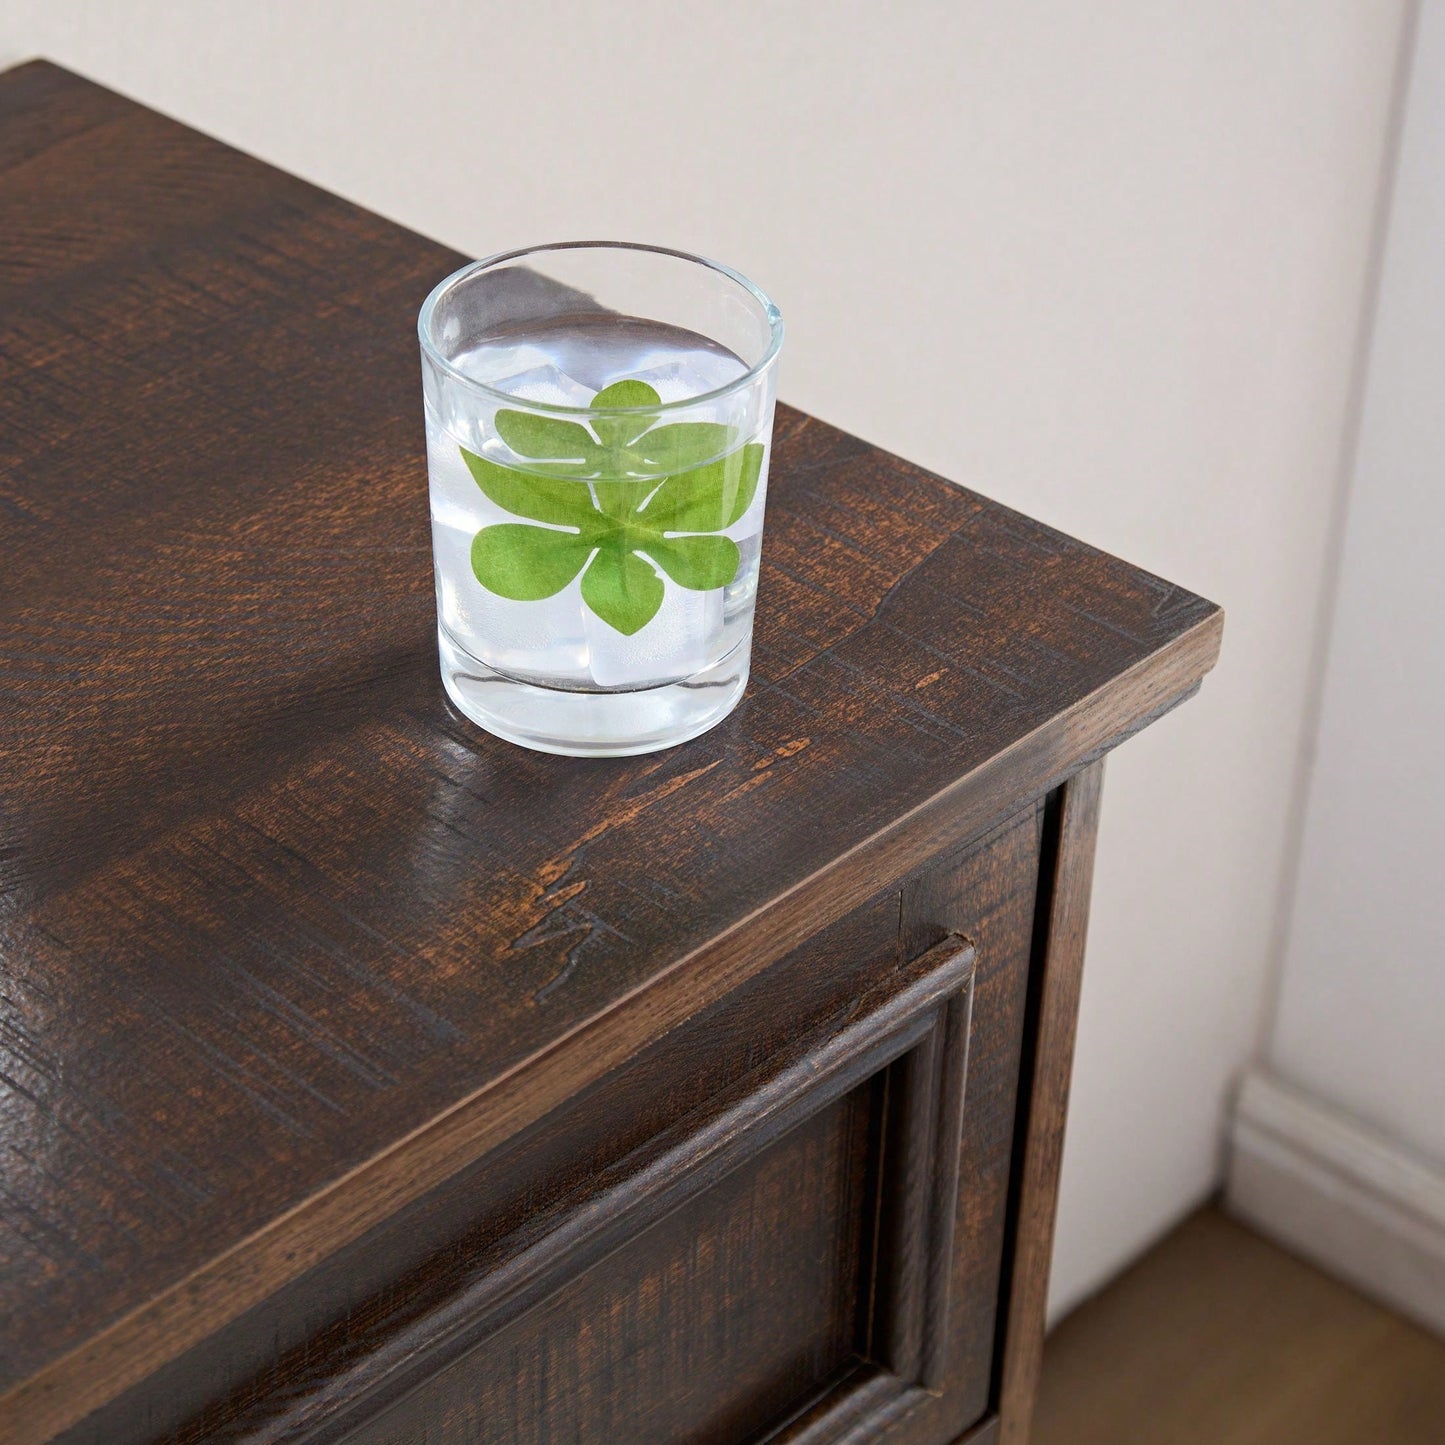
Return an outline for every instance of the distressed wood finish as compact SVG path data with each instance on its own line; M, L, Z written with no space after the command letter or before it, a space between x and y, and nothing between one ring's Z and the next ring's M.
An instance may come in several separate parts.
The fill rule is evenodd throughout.
M881 1001L861 1000L861 1016L723 1105L705 1124L686 1120L675 1143L663 1136L644 1161L624 1160L614 1199L603 1193L563 1216L561 1231L581 1229L580 1248L601 1253L611 1238L632 1240L631 1250L590 1277L546 1236L509 1267L538 1266L576 1283L521 1326L523 1341L490 1338L489 1300L455 1302L481 1343L423 1392L349 1436L357 1445L415 1438L439 1442L574 1437L731 1440L755 1434L801 1396L823 1389L809 1428L824 1439L838 1436L841 1424L869 1430L914 1406L930 1382L922 1344L947 1301L974 948L951 938L890 979ZM885 1173L854 1158L847 1188L818 1175L819 1143L867 1138L871 1113L882 1132L871 1152L899 1162ZM429 1318L392 1348L402 1367L425 1379L448 1338L446 1324ZM338 1438L347 1421L332 1411L313 1433L308 1408L299 1420L274 1420L250 1438L314 1442ZM598 1315L598 1295L622 1302L666 1296L673 1316L666 1329ZM639 1353L695 1347L691 1357L719 1377L708 1390L677 1367L638 1380ZM690 1247L743 1263L748 1272L741 1284L677 1265L677 1250ZM520 1425L509 1368L538 1375L535 1410ZM580 1335L594 1351L630 1345L628 1365L575 1367ZM667 1226L672 1240L660 1247L642 1231L720 1181L696 1208ZM829 1264L817 1282L794 1278L789 1255L811 1253ZM787 1197L737 1210L734 1198L758 1187L757 1174ZM776 1363L791 1352L808 1359L813 1378L794 1372L779 1395ZM765 1323L770 1339L736 1359L738 1335ZM479 1281L487 1296L511 1282L494 1270ZM886 1187L875 1229L864 1229L880 1182ZM362 1387L369 1394L380 1388L375 1363L367 1360ZM764 1222L780 1236L766 1250L752 1234ZM798 1223L819 1207L829 1212L824 1229ZM732 1207L739 1218L714 1224L707 1216ZM867 1411L858 1410L860 1382L867 1385ZM589 1409L578 1390L600 1394ZM747 1365L763 1377L749 1385Z
M1029 1389L1023 1341L1037 1323L1069 1027L1070 918L1038 907L1037 866L1069 859L1070 777L1193 691L1216 657L1223 617L1212 604L785 407L778 414L751 689L737 713L704 739L651 758L588 762L531 755L483 735L450 712L437 679L414 313L423 294L462 257L57 68L38 62L0 75L0 710L0 1437L118 1441L186 1429L180 1418L272 1419L280 1407L259 1384L320 1389L344 1367L348 1290L357 1320L420 1319L545 1197L642 1148L825 1025L839 1031L887 971L879 924L888 918L894 967L965 931L979 950L959 1188L935 1166L903 1190L952 1268L879 1338L929 1390L888 1426L889 1437L934 1445L1011 1408ZM963 1021L955 1009L926 1062L892 1069L894 1104L922 1137L955 1131ZM797 1439L837 1434L841 1394L828 1428L798 1400ZM860 1413L880 1399L882 1368L845 1388ZM1010 1282L1005 1364L997 1349L1000 1271ZM797 965L824 938L844 939L831 966ZM767 1017L774 982L797 1011L796 1027ZM939 1112L929 1124L896 1101L915 1092Z
M939 1315L947 1305L949 1399L978 1415L989 1395L995 1286L1002 1264L1004 1201L1011 1147L1042 809L1031 808L962 855L927 870L947 877L944 892L969 904L948 914L945 926L900 935L900 897L885 897L823 932L716 1007L648 1050L605 1088L580 1097L533 1140L460 1178L429 1216L403 1215L396 1226L410 1253L385 1232L368 1240L362 1261L342 1255L305 1290L314 1312L317 1301L366 1291L380 1281L401 1277L360 1310L348 1309L329 1331L307 1335L285 1297L258 1314L254 1329L222 1331L210 1362L188 1359L65 1436L69 1445L122 1445L163 1436L184 1445L221 1438L257 1442L296 1438L385 1376L406 1339L433 1339L438 1317L477 1317L493 1271L535 1238L546 1200L565 1210L596 1196L600 1181L626 1174L659 1148L659 1136L686 1138L731 1095L752 1093L759 1063L816 1054L821 1042L855 1030L860 1017L887 1024L879 1000L893 999L935 957L939 939L962 930L977 944L981 1000L967 1050L968 1106L957 1171L945 1151L953 1120L941 1122L933 1199L964 1173L952 1222L935 1207L928 1226L936 1244L915 1232L922 1269L897 1268L889 1257L910 1252L897 1243L857 1261L862 1275L885 1283L906 1273L925 1289L888 1291L859 1337L859 1362L804 1417L828 1438L850 1414L931 1415L931 1402L903 1387L911 1362L886 1358L889 1299L929 1305L914 1338L940 1339ZM885 1168L868 1186L869 1194L906 1192L897 1170ZM854 1048L841 1060L854 1080L875 1063ZM899 1231L860 1220L859 1237L897 1241ZM954 1040L943 1040L942 1061L958 1073L965 1062ZM171 1436L199 1399L218 1401ZM939 1083L956 1110L962 1101L946 1071ZM768 1297L736 1308L772 1309ZM271 1361L289 1339L301 1342Z
M1042 866L1049 885L1040 889L1039 959L1034 974L1018 1133L1020 1153L1015 1179L1017 1194L1010 1225L1013 1235L1001 1364L1001 1445L1027 1445L1043 1352L1048 1279L1084 954L1103 769L1102 759L1082 770L1061 789L1055 807L1053 837Z

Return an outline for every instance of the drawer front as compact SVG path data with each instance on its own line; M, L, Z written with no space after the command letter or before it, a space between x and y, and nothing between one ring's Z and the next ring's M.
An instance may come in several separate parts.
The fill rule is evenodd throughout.
M819 1397L814 1413L835 1423L857 1416L861 1397L878 1420L903 1411L942 1375L939 1344L946 1322L974 948L951 935L862 999L857 1017L792 1058L776 1060L600 1179L597 1191L578 1209L563 1210L527 1251L476 1284L449 1340L439 1319L423 1326L424 1348L434 1355L462 1353L419 1388L346 1438L357 1445L398 1441L541 1442L576 1440L734 1441L755 1438Z
M784 1137L482 1343L415 1393L346 1438L356 1445L393 1445L399 1441L473 1442L478 1445L534 1445L555 1441L738 1441L754 1437L852 1361L864 1281L859 1270L868 1202L871 1101L863 1089L827 1105Z
M860 1437L944 1445L986 1414L990 1398L1038 861L1040 810L1031 809L982 842L860 909L584 1094L509 1153L487 1159L426 1211L413 1212L310 1285L305 1301L347 1297L358 1303L164 1438L390 1445L563 1441L814 1442ZM158 1438L118 1429L111 1439Z

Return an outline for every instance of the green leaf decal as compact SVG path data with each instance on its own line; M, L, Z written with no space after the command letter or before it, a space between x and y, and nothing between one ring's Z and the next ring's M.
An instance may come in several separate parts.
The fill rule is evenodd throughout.
M737 577L741 555L737 544L721 533L740 519L756 497L765 452L762 444L736 445L736 431L721 424L700 422L653 425L657 417L646 412L590 418L591 433L578 422L503 408L496 416L498 433L511 450L530 463L528 471L506 466L461 448L462 457L482 493L501 510L544 526L504 523L481 528L472 542L472 569L484 588L512 600L538 600L555 595L582 572L582 601L605 623L627 636L640 631L657 614L666 594L660 570L678 587L706 592L729 585ZM661 405L657 392L642 381L624 379L595 394L592 406L643 409Z
M601 620L625 635L635 634L655 616L664 599L664 585L652 566L634 553L620 548L600 549L583 577L581 590L584 601Z
M474 539L471 551L472 569L484 587L502 597L520 601L540 600L554 595L572 581L588 558L593 545L575 534L518 524L502 524L481 529Z
M734 446L736 438L734 429L718 423L696 422L657 426L633 441L632 452L654 472L671 473L701 466L720 457Z
M530 458L564 460L578 463L579 469L592 470L587 464L594 460L599 449L591 434L579 423L543 415L515 410L501 409L494 415L497 432L510 448L520 456Z
M736 578L740 561L740 552L737 544L725 536L709 535L695 535L682 537L649 539L640 545L647 555L657 562L673 581L686 589L705 591L728 585Z
M653 477L641 479L617 479L599 478L593 484L597 506L605 516L622 521L631 518L647 497L657 489L660 479Z
M590 404L592 408L608 408L629 409L661 406L660 394L650 384L634 379L625 379L611 384L594 395Z
M587 484L576 480L539 477L498 464L460 447L463 459L482 492L497 506L513 515L551 524L579 526L587 522L594 510Z
M638 380L624 380L612 384L594 395L591 405L595 407L627 409L660 406L660 395L649 385ZM593 429L604 446L615 448L625 448L657 419L653 416L640 414L611 418L597 417L592 420Z
M706 532L721 531L741 518L750 505L756 492L764 448L755 443L740 448L706 466L668 476L638 515L650 527L662 532Z

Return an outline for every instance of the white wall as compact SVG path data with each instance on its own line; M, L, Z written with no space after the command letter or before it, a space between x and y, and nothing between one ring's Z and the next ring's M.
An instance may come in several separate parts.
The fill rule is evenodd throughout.
M1420 8L1382 256L1372 338L1363 375L1362 403L1300 842L1297 881L1289 907L1277 997L1262 1059L1240 1089L1231 1131L1227 1202L1246 1221L1420 1322L1445 1334L1445 752L1445 190L1445 2L1428 0Z
M1056 1262L1055 1303L1074 1301L1215 1185L1227 1083L1254 1047L1287 829L1403 0L1118 0L1096 3L625 0L554 3L327 0L7 0L0 14L0 58L43 52L467 251L592 235L656 239L722 257L752 274L780 300L790 324L781 391L802 406L1216 598L1230 610L1222 664L1199 698L1111 761Z
M1284 1078L1354 1115L1445 1174L1445 4L1424 5L1411 76L1346 530L1297 889L1269 1061Z

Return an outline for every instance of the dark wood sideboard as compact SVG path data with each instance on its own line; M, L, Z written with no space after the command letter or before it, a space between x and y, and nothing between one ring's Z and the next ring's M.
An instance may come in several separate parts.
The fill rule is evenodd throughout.
M35 62L0 76L0 1441L103 1445L145 1441L468 1442L1024 1442L1042 1343L1044 1300L1104 752L1193 692L1217 656L1223 616L1213 604L786 407L778 415L751 689L735 715L701 740L652 757L591 762L534 755L487 737L449 710L437 674L415 311L459 255L54 66Z

